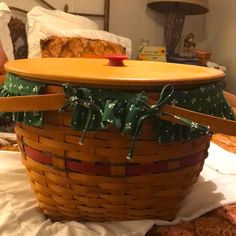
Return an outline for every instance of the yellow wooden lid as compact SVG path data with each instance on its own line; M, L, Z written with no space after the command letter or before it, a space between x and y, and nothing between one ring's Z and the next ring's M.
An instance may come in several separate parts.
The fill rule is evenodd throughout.
M107 59L70 58L39 58L37 59L26 59L10 61L5 64L5 71L13 73L22 76L27 79L29 78L35 80L45 82L54 82L65 83L67 82L84 86L107 87L122 87L126 88L149 87L164 85L169 83L174 85L189 84L202 84L218 80L224 77L224 73L222 71L205 67L179 64L148 61L124 60L125 67L119 67L109 66Z

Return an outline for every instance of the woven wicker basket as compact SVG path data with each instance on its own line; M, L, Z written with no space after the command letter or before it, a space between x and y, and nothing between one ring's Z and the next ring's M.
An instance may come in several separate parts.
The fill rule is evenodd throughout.
M205 135L189 141L162 143L157 143L155 139L155 123L150 118L144 122L141 135L137 137L134 156L132 161L126 159L131 143L131 136L123 136L119 131L112 127L101 131L88 131L83 147L79 145L82 132L71 130L71 112L48 111L59 109L64 103L64 94L34 96L35 102L31 101L32 97L21 97L17 111L32 111L32 109L46 110L44 117L44 124L40 129L20 122L16 126L17 139L23 157L23 161L42 210L52 220L104 221L115 220L161 219L166 220L174 219L183 199L189 194L193 185L197 180L203 166L209 144L210 135ZM62 61L61 68L53 66L49 63L59 63L54 61L40 61L39 65L36 60L9 62L5 70L25 76L49 80L53 78L58 83L64 80L60 73L65 73L64 62L70 63L75 61ZM198 121L207 124L205 116L171 106L165 106L163 110ZM211 126L217 130L225 130L229 133L236 134L235 122L227 121L229 125L222 126L218 118L210 117L213 121ZM0 107L1 111L15 111L14 97L9 103L7 97ZM119 87L124 83L130 87L129 79L124 82L115 80L110 84L102 78L101 82L109 86ZM80 82L86 84L96 84L100 78L86 80L81 76ZM209 74L210 79L217 77L221 79L222 75L215 71ZM104 76L110 76L109 68L105 67L103 60L101 66L105 71ZM48 76L46 72L51 68L56 68L58 75L52 73ZM143 80L143 84L154 85L154 79ZM79 71L70 72L72 83L77 83L72 75ZM137 80L135 85L140 88L142 80ZM94 67L94 73L99 73L100 67ZM81 66L79 73L83 73L84 68ZM56 92L48 88L50 94ZM143 64L148 69L150 64ZM197 76L194 82L199 83ZM93 73L93 69L89 68L89 72ZM164 82L162 78L157 84ZM187 68L191 72L192 68Z
M137 141L133 162L127 161L125 157L129 150L130 138L122 136L119 132L113 129L96 132L88 132L84 146L78 145L82 133L70 130L70 113L64 113L48 112L45 117L45 123L43 128L35 128L18 123L16 129L19 146L23 156L23 161L40 205L46 215L53 220L75 219L80 220L99 221L116 220L149 219L154 218L170 220L174 218L182 200L190 191L192 186L196 181L202 168L204 160L207 156L207 150L209 143L209 135L191 141L174 143L160 144L153 140L153 132L154 124L150 121L144 124L143 132Z

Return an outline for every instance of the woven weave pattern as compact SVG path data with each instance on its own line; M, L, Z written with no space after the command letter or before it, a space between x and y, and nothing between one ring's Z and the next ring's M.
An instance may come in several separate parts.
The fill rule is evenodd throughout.
M88 131L83 147L79 145L82 132L71 130L70 125L71 116L70 112L46 112L45 117L45 125L41 128L37 128L18 123L16 129L19 144L27 171L41 208L46 215L53 220L75 220L100 221L141 219L156 218L169 220L174 218L182 200L190 191L192 186L196 181L202 168L204 160L207 155L207 151L210 136L203 136L192 141L161 144L155 141L153 131L155 124L149 120L144 123L142 134L138 137L133 160L129 162L126 158L130 145L130 136L123 136L113 128L97 132Z

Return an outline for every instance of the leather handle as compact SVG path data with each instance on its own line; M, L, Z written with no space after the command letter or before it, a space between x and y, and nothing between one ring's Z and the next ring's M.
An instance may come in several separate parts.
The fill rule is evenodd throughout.
M224 96L229 104L233 107L236 107L236 96L228 92L224 91L223 92Z
M34 111L49 111L58 110L64 106L65 101L65 97L64 93L54 93L50 94L36 95L22 96L4 97L0 97L0 112L15 112ZM0 77L0 84L3 84L5 80L5 76L3 75L1 76Z
M66 100L64 93L59 93L57 94L52 94L24 96L6 97L1 97L0 100L0 111L3 112L14 112L33 111L47 111L58 110L63 107L65 103L65 98Z
M192 111L178 107L174 106L166 105L160 110L163 112L171 113L173 115L185 118L190 120L191 121L196 122L202 125L209 126L209 128L212 132L216 133L220 133L228 135L236 136L236 121L229 120L205 114ZM163 114L160 118L164 120L173 122L177 123L181 123L181 121L176 118Z
M192 111L188 110L175 106L165 105L162 109L163 112L171 113L171 114L188 119L191 121L196 122L203 125L208 126L211 131L215 133L220 133L228 135L236 136L236 121L229 120L209 115ZM225 91L223 91L225 97L227 101L232 107L236 107L236 96L232 94ZM165 120L177 123L181 123L181 121L172 117L164 114L160 117Z

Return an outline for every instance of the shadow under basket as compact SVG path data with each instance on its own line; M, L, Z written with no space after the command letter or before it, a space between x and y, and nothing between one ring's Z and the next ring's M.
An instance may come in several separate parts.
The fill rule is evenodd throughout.
M192 186L197 180L203 166L204 160L207 156L210 136L203 136L190 141L176 142L162 144L155 142L154 122L150 120L144 123L142 133L138 138L135 145L135 154L132 161L126 159L131 142L130 136L123 136L113 128L97 132L88 131L83 146L79 145L82 132L71 130L70 124L71 116L70 112L45 112L45 121L42 129L17 123L16 130L18 142L26 169L40 206L46 216L53 220L102 221L116 220L114 221L148 219L157 219L170 220L174 219L183 199L190 193Z

